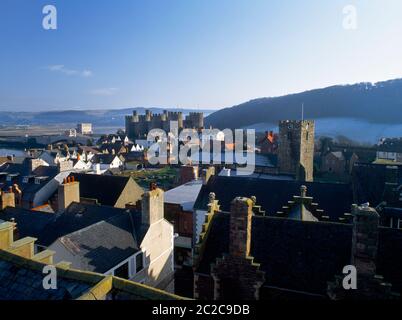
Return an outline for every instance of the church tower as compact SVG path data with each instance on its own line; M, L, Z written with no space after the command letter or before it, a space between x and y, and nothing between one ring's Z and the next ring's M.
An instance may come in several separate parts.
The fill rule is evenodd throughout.
M313 181L313 169L314 147L315 123L311 120L300 120L294 121L286 120L284 121L280 121L279 126L278 166L280 173L295 175L296 179L302 181Z

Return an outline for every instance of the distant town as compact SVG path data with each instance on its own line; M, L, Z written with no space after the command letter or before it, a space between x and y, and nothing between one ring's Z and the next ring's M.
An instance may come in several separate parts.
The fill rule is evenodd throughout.
M20 145L20 149L1 149L0 168L0 239L0 263L0 275L15 264L34 261L31 268L25 263L24 271L34 273L44 264L72 271L70 278L58 277L58 290L34 289L26 296L26 291L16 291L12 285L0 286L0 297L12 299L60 298L83 299L135 299L136 295L149 299L179 299L188 298L206 300L239 299L250 300L280 299L397 299L402 289L402 261L397 253L402 247L402 137L380 139L376 145L364 146L315 134L315 121L289 119L278 122L278 132L270 131L255 136L255 140L242 146L242 151L255 154L254 172L246 177L239 174L242 163L219 161L212 157L210 162L171 163L150 165L148 150L162 141L149 139L148 133L157 128L168 130L175 123L181 131L190 130L199 136L204 128L204 113L163 112L158 114L147 111L141 115L135 110L126 117L125 128L110 134L95 135L92 123L79 123L76 127L62 132L13 138L1 138L5 145ZM218 144L222 152L234 152L234 144L219 128L211 139L211 145ZM345 266L354 266L359 287L353 291L345 289L343 283ZM111 282L109 289L93 292L93 288L106 279ZM98 279L91 284L81 280L89 276L86 272L96 272ZM19 271L13 278L24 277ZM145 284L140 289L135 283ZM75 289L69 289L73 281Z

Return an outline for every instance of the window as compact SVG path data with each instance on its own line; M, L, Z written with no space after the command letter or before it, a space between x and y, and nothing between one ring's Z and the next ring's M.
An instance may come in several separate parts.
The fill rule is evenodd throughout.
M143 258L143 252L141 252L137 254L135 260L136 258L136 273L140 272L144 267Z
M114 274L117 278L118 277L126 279L129 279L129 273L128 262L125 262L125 263L116 269L115 269Z
M398 219L398 229L402 229L402 219Z

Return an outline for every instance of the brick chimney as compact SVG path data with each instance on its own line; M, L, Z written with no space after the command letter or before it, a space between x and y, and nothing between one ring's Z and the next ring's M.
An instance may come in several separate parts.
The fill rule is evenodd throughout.
M198 178L198 166L184 165L180 167L180 184L184 184L191 181L199 179Z
M15 197L15 205L17 206L21 206L22 204L22 191L20 189L18 184L13 184L12 189L13 192Z
M0 210L3 210L8 207L15 207L15 196L12 190L12 188L9 192L5 192L0 190Z
M11 222L3 222L5 223L0 223L0 248L1 250L5 250L9 248L13 242L13 234L16 224Z
M384 278L376 273L376 261L378 248L379 228L379 223L380 217L376 210L367 206L362 206L352 205L353 222L351 264L357 269L357 280L356 282L357 288L353 290L345 290L343 283L345 275L336 275L334 282L328 282L327 292L330 298L336 300L346 299L371 300L381 300L394 299L400 296L392 292L392 284L386 282Z
M65 178L63 184L59 185L58 190L58 209L59 211L63 211L73 202L80 202L80 195L79 182L75 180L74 176L70 177Z
M378 230L380 217L375 209L368 207L362 207L354 205L352 208L353 220L352 251L351 264L356 267L358 275L362 277L374 277L376 273L376 259L378 247L378 236L379 232Z
M206 185L211 177L211 176L215 175L215 167L211 166L206 169L203 169L202 172L202 181L204 185Z
M274 141L274 135L273 131L268 131L270 132L266 132L266 136L267 140L271 142L272 144Z
M251 221L253 213L252 209L254 204L251 199L238 197L233 200L231 204L230 227L230 237L229 252L232 256L245 257L249 256L250 252L251 234Z
M261 287L265 281L265 272L261 271L258 263L254 262L254 258L250 256L251 234L251 228L254 202L251 199L239 197L233 200L231 204L229 239L229 255L224 254L222 257L216 259L215 263L211 264L211 275L214 281L214 300L250 300L259 299L259 292Z
M155 186L153 186L150 191L144 193L142 197L141 203L142 217L142 224L145 226L149 226L159 221L164 218L164 191L160 189Z

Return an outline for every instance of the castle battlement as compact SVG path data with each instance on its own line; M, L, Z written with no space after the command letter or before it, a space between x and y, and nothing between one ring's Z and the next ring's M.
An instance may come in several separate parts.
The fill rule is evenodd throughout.
M203 113L196 112L192 112L183 119L183 112L179 111L170 111L164 110L163 113L153 113L149 110L145 110L145 114L138 115L137 111L133 111L133 115L129 115L125 117L126 127L126 134L132 139L145 138L150 130L155 129L162 129L166 131L170 131L170 121L177 121L179 129L188 128L194 128L198 129L203 128L203 124L204 118Z

